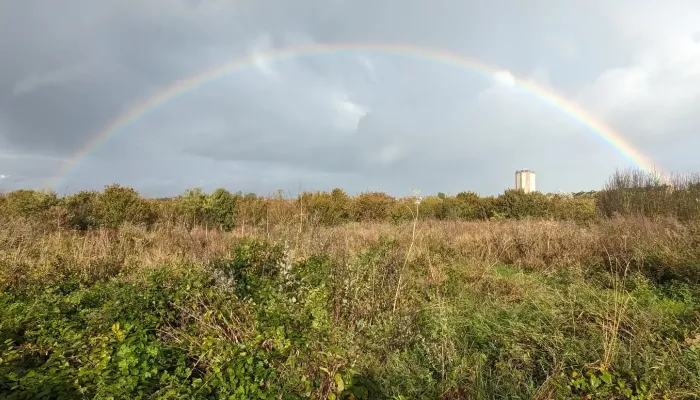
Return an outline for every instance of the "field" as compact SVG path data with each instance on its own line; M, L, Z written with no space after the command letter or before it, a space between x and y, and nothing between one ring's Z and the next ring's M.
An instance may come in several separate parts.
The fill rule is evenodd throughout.
M493 198L469 193L395 199L377 192L350 197L339 191L305 194L295 199L234 194L221 190L208 195L196 189L174 199L144 199L131 189L115 186L62 198L52 193L19 191L0 196L0 398L251 399L483 399L500 398L541 399L700 399L700 185L692 178L661 186L633 171L616 173L601 192L556 196L509 191Z

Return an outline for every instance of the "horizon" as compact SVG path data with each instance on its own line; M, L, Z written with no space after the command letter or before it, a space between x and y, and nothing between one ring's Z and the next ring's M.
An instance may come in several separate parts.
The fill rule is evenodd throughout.
M258 197L267 198L277 197L282 193L281 199L297 199L301 194L312 193L330 193L334 190L339 189L349 196L355 197L364 193L382 193L397 199L415 197L414 190L418 189L422 198L439 196L441 193L448 197L454 197L461 193L474 193L481 197L497 197L510 190L517 190L515 183L496 192L490 193L484 193L466 188L453 192L439 191L428 192L415 187L403 194L392 193L379 189L363 189L351 191L339 186L320 188L305 188L301 185L295 190L286 190L279 188L265 193L250 191L239 188L232 188L223 186L207 188L199 186L188 187L180 192L167 195L153 196L143 192L137 188L116 182L105 184L101 188L81 189L70 192L59 192L51 188L45 188L41 189L20 187L9 190L3 189L2 182L4 178L0 178L0 195L19 190L36 190L42 192L55 193L58 198L67 197L85 191L91 191L102 192L106 187L117 186L133 189L142 197L152 199L173 199L186 194L190 190L199 190L208 195L219 189L224 189L232 194L247 195L253 194ZM626 168L618 168L611 172L603 183L597 188L593 188L570 191L565 191L561 189L549 190L540 190L538 184L533 192L548 195L573 195L599 192L605 190L605 186L614 176L621 174L629 178L636 176L648 178L644 181L649 182L649 178L658 179L660 174L653 172L648 172L635 166ZM686 183L700 182L700 172L694 172L688 173L675 171L665 175L660 182L664 185L676 185ZM513 172L528 171L537 174L533 169L520 169Z
M29 0L3 6L0 15L0 53L6 61L0 76L0 186L3 190L51 188L60 194L99 189L116 181L150 197L174 196L196 186L209 191L222 186L253 193L341 188L347 192L381 191L398 197L418 186L425 192L457 193L464 188L491 196L513 185L512 173L525 164L538 173L537 189L543 192L598 190L614 169L633 167L687 173L700 169L692 149L700 147L698 106L700 102L700 2L674 0L672 8L652 1L584 2L563 3L543 0L525 6L512 0L502 4L449 0L438 9L422 3L317 1L305 0L292 6L271 0L237 3L177 0L162 4L111 0L95 3L72 0L64 4L45 4ZM42 26L42 32L25 30L26 26Z

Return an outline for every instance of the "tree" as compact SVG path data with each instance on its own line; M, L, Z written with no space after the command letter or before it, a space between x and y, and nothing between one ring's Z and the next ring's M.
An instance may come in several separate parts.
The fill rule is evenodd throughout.
M196 188L192 189L187 189L184 195L181 195L178 199L178 207L184 218L186 224L190 229L200 223L204 223L207 215L207 195L203 192L201 188Z
M67 226L74 229L83 230L93 229L99 227L100 223L98 216L99 198L100 194L96 191L82 191L73 195L64 198L64 203L66 212L65 219Z
M222 188L217 188L209 197L204 211L210 221L218 226L221 230L230 231L235 227L236 215L236 209L239 196L232 195L230 192Z
M114 184L115 185L106 186L99 198L99 204L98 211L100 215L101 225L110 228L116 228L127 222L135 224L141 224L150 225L155 222L156 216L146 200L140 197L139 193L135 189Z
M3 213L10 216L31 218L34 217L40 217L50 210L50 208L58 204L58 200L55 192L49 192L21 189L6 194L2 203L3 207Z

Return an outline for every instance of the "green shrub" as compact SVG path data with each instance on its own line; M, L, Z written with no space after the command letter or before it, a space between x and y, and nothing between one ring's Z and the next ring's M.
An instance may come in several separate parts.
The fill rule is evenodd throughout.
M392 208L396 201L395 199L382 192L368 192L360 194L353 199L351 215L355 221L386 221L390 217Z
M409 221L414 218L415 197L395 198L381 192L365 192L352 197L337 187L330 192L302 192L296 200L283 198L280 191L273 197L260 197L254 194L232 193L221 187L209 195L199 188L187 190L184 194L175 198L157 199L143 199L134 189L113 185L105 187L102 193L86 191L58 199L54 193L23 190L8 193L0 197L0 218L26 218L41 222L55 221L56 225L84 231L100 227L115 228L125 223L150 226L156 223L167 225L183 224L189 228L197 226L230 232L234 227L264 227L268 230L276 226L286 226L290 224L334 226L350 222L394 222ZM551 219L589 222L599 218L610 218L618 215L631 216L674 218L684 222L697 221L700 217L700 175L696 174L674 176L662 181L654 175L635 169L614 172L602 191L565 194L524 193L520 190L509 189L496 196L480 196L475 192L464 191L452 196L440 193L422 198L418 215L423 220L464 220Z
M541 218L550 216L550 201L544 194L537 192L526 193L521 190L506 190L503 194L497 197L494 204L495 212L502 214L507 218L521 219L526 217Z
M209 197L205 209L212 224L222 230L229 231L235 227L236 223L236 213L237 203L240 196L234 195L222 188L217 188Z
M621 276L594 269L587 275L533 273L507 265L440 264L443 280L426 279L425 259L417 258L404 269L397 242L385 237L364 251L342 262L321 253L293 262L283 247L266 241L245 239L232 249L231 256L205 265L170 265L135 273L129 272L90 282L71 275L37 285L9 285L0 287L0 393L7 399L52 398L166 398L171 399L246 398L433 399L511 397L516 398L691 398L700 388L700 292L696 283L673 280L661 283L640 274ZM399 308L392 307L399 270L404 277Z
M84 231L90 229L94 229L99 227L101 222L99 217L100 213L99 209L100 205L99 200L100 196L99 192L93 191L83 191L62 199L66 212L66 221L65 225L70 228Z
M300 195L298 201L306 214L309 220L315 223L327 226L338 225L349 221L350 207L350 199L344 191L337 188L330 192L319 192L311 193L307 192Z
M156 216L147 201L141 197L136 190L115 184L104 188L103 192L99 195L97 208L100 218L100 225L109 228L117 228L125 223L150 226L155 220Z
M11 217L21 217L42 219L47 215L50 209L59 203L58 199L55 192L47 192L21 189L7 193L3 197L0 212L5 215Z

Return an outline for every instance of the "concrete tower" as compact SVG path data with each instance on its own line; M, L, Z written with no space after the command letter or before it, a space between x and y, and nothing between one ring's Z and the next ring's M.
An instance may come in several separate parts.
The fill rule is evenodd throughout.
M535 176L535 172L526 169L516 171L515 176L515 189L522 189L526 193L528 193L536 191Z

